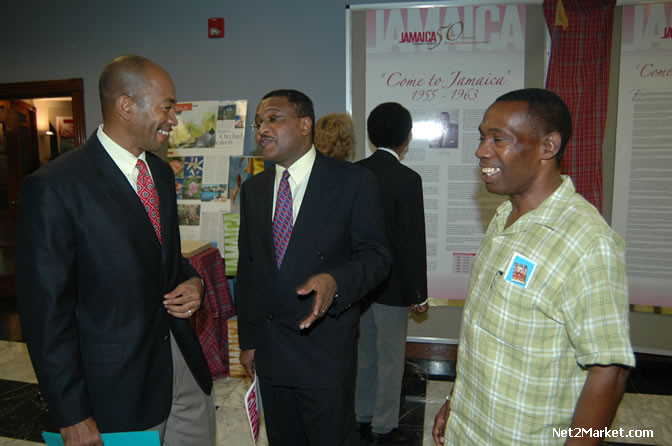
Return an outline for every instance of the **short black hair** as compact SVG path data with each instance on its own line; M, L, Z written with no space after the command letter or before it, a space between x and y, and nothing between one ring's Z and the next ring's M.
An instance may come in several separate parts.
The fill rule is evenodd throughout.
M283 97L287 98L288 103L292 104L296 110L298 117L310 117L312 122L311 131L311 139L314 138L315 120L314 108L312 100L306 95L299 91L291 89L281 89L277 90L274 90L263 96L262 101L263 100L273 97Z
M557 131L561 136L561 144L557 154L557 161L560 162L566 146L572 134L572 122L571 115L567 106L563 100L556 94L548 90L536 88L527 88L508 92L496 99L495 103L504 101L509 102L525 102L528 106L527 112L532 127L540 136L544 136L552 132Z
M146 74L148 66L153 64L150 60L138 55L124 55L115 58L104 67L99 79L99 91L102 113L104 119L107 111L112 109L117 99L121 95L126 95L141 103L144 98L141 93L146 83Z
M393 149L400 147L406 142L411 132L413 124L410 112L400 104L395 102L387 102L378 105L371 111L367 120L367 128L370 141L376 148L381 147Z

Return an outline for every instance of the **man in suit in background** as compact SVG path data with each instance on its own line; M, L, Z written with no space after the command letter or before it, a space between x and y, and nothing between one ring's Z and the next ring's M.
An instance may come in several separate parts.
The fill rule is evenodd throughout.
M374 154L358 163L373 172L378 179L381 193L380 199L385 210L386 226L392 253L392 264L389 276L367 297L362 306L358 347L358 367L356 397L356 412L360 433L365 434L370 443L389 443L408 444L412 439L412 435L397 428L405 357L406 335L409 307L418 314L428 310L425 226L422 184L421 178L416 172L400 163L401 156L407 151L411 139L412 119L409 111L399 104L390 102L381 104L372 110L367 121L367 128L370 141L376 148Z
M314 115L312 102L306 95L294 90L277 90L266 94L256 109L255 124L256 138L266 160L276 163L274 169L268 169L244 182L241 193L237 305L241 361L250 376L258 374L264 407L267 433L271 445L345 446L356 444L354 394L357 328L359 319L356 303L386 276L390 263L382 210L376 181L371 173L357 165L323 156L313 147Z
M99 86L104 123L85 145L62 156L27 177L22 186L17 239L17 289L22 327L41 390L66 445L102 445L100 432L158 430L165 445L213 445L215 438L214 402L211 394L212 380L200 343L187 318L200 307L203 285L195 270L181 257L173 173L170 167L150 152L158 151L177 122L174 111L176 102L173 81L164 69L141 56L121 56L111 61L102 71Z

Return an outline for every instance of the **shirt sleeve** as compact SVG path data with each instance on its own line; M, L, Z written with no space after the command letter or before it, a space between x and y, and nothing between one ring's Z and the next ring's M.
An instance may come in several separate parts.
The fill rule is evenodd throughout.
M563 310L568 335L575 349L577 361L581 366L618 364L631 367L636 363L630 342L628 313L629 309L627 277L626 278L624 246L605 234L600 234L585 250L567 279L563 293Z

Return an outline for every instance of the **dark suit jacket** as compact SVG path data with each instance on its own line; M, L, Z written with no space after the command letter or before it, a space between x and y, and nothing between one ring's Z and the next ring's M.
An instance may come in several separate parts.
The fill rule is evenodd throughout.
M389 276L376 289L369 297L377 303L394 306L407 306L423 302L427 297L427 271L425 226L422 182L421 178L416 172L400 163L393 155L382 150L376 150L371 156L358 163L371 170L378 180L386 219L386 224L392 252L392 264Z
M22 327L42 393L46 398L50 413L59 427L69 426L92 415L102 432L141 430L157 425L168 417L172 398L172 363L169 329L173 334L190 369L203 390L210 393L212 381L199 341L188 321L168 315L162 304L164 294L197 273L181 256L173 172L170 166L148 152L147 159L159 195L163 245L159 243L143 206L128 181L94 135L84 146L63 155L25 179L22 186L16 251L17 287Z
M340 387L354 379L359 310L350 307L386 276L390 263L382 213L375 179L371 173L354 164L325 157L318 152L281 269L275 266L272 230L273 200L275 168L268 169L243 183L241 195L237 308L240 346L244 349L256 349L255 362L257 373L272 379L274 384L303 388ZM312 309L313 297L299 297L295 290L310 277L319 273L329 273L335 278L338 288L338 300L327 315L307 330L299 331L297 323Z

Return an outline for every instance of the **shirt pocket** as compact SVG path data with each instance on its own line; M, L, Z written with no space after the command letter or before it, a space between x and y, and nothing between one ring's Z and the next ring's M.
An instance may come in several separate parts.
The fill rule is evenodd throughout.
M503 272L497 272L486 290L487 298L482 301L481 308L476 319L477 326L494 338L500 343L520 351L525 351L529 348L533 335L535 324L534 314L537 306L534 289L526 288L505 280Z

